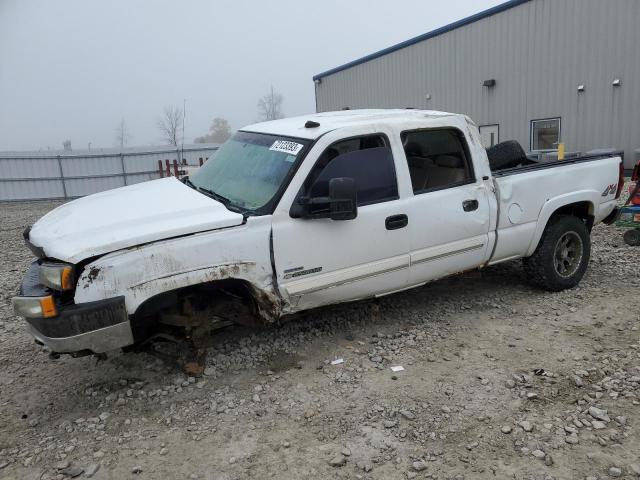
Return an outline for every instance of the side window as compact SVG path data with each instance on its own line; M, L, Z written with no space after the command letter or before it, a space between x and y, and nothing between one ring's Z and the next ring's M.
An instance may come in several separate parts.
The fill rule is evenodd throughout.
M358 206L362 206L397 199L398 192L394 161L391 150L385 137L377 135L354 138L338 142L327 148L319 158L306 181L302 193L308 192L308 196L317 197L328 196L328 183L331 178L349 177L354 179L357 189Z
M409 168L414 194L466 184L474 181L473 169L464 137L462 133L455 129L438 129L403 132L401 137Z

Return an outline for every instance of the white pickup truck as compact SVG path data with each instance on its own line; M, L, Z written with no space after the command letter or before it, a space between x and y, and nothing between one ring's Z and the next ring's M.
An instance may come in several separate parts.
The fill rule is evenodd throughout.
M416 110L359 110L316 114L248 126L235 134L195 175L182 181L167 178L116 189L68 202L47 214L23 233L27 244L37 257L23 279L20 295L12 299L16 314L25 317L33 337L53 351L80 355L129 348L151 338L185 328L191 332L230 322L251 325L269 324L296 312L325 305L390 294L461 272L523 257L527 277L536 285L551 290L571 288L581 280L590 259L590 231L596 223L613 218L623 182L621 159L617 154L541 163L516 154L511 160L502 157L493 172L475 124L465 115Z

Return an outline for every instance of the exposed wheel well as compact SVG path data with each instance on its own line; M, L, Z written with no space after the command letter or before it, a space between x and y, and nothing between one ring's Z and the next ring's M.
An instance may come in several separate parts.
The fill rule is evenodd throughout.
M587 201L579 202L566 205L556 210L551 216L547 224L555 217L562 215L572 215L584 221L590 233L593 226L595 218L594 213L594 208L592 203Z
M172 312L182 315L189 315L195 312L210 312L212 316L223 318L235 323L249 324L267 323L278 316L278 305L269 295L253 286L249 281L231 278L185 287L163 292L147 299L140 305L133 316L132 326L135 339L147 338L156 327L158 316L162 313Z

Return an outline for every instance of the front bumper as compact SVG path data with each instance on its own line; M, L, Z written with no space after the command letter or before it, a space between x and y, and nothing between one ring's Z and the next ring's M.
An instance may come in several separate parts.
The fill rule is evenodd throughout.
M82 352L103 353L125 347L134 344L134 339L130 322L126 310L124 296L80 304L62 305L56 305L57 316L48 318L25 318L28 324L28 330L37 341L49 347L53 352L62 353L73 353ZM49 289L37 284L37 274L38 264L34 262L25 276L22 285L19 298L41 297L53 293Z

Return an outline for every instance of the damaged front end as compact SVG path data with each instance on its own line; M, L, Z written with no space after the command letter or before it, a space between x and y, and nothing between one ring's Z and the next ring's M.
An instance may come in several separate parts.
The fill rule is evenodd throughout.
M131 345L135 342L126 309L124 296L120 296L76 305L73 301L74 267L67 264L36 260L30 266L23 279L18 296L11 299L16 315L26 318L29 331L38 343L45 345L54 353L67 353L77 356L89 354L101 354Z

